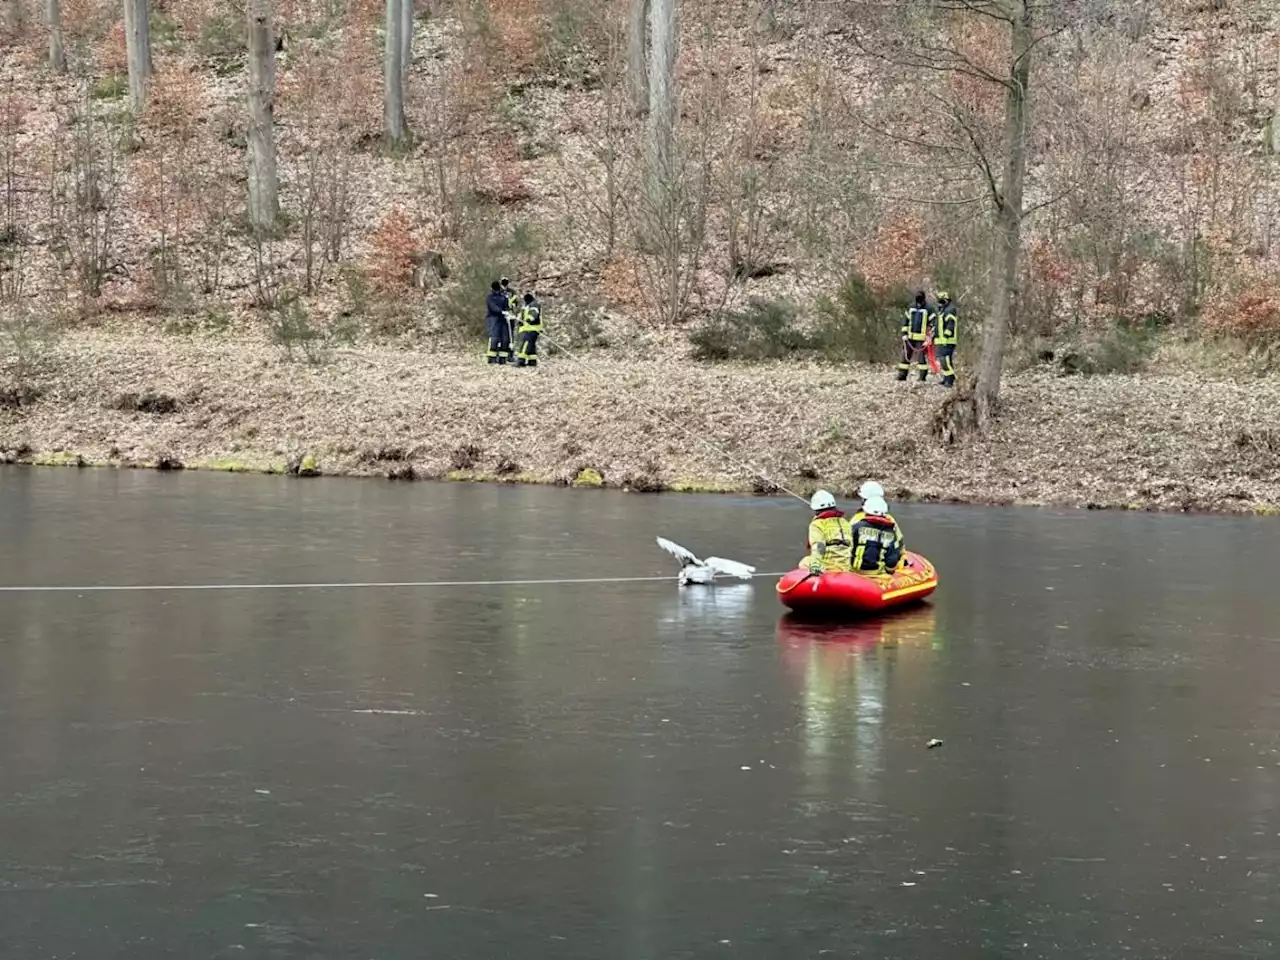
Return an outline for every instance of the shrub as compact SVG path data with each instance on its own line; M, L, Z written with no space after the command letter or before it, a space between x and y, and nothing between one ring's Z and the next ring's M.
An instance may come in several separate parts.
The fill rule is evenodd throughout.
M821 297L817 306L819 321L814 340L827 356L848 357L868 363L896 363L900 353L900 317L909 299L904 290L876 293L862 275L855 271L847 275L834 295Z
M243 69L247 40L247 29L243 16L218 12L202 23L196 43L196 52L202 58L208 61L219 76L226 76Z
M544 18L541 27L539 67L540 72L557 76L569 82L586 86L599 75L599 65L609 54L609 9L590 0L542 0Z
M381 293L403 295L404 290L410 286L413 274L413 256L417 250L414 225L398 206L392 208L380 221L370 241L372 262L369 269L370 278Z
M1146 368L1153 349L1154 328L1148 324L1120 322L1061 350L1059 360L1061 371L1069 375L1133 374Z
M322 344L323 334L312 325L308 309L296 291L285 290L268 312L270 339L284 352L286 359L293 360L295 349L300 350L307 361L313 363L322 359Z
M128 92L128 85L127 74L111 74L95 82L90 92L90 96L96 100L115 100L124 97Z
M599 319L599 309L596 305L577 298L570 298L557 304L554 311L550 311L547 304L543 304L544 317L548 325L546 353L550 355L560 352L560 348L575 351L595 349L607 349L611 344Z
M484 336L485 300L492 281L507 275L518 285L520 276L535 269L541 247L541 238L527 225L518 222L509 233L494 234L487 223L476 223L465 229L457 256L458 268L438 295L437 304L447 332L459 338L468 339Z
M1280 342L1280 297L1275 296L1270 285L1261 284L1254 289L1215 300L1206 306L1202 319L1205 329L1213 333L1234 336L1250 346L1261 346Z
M797 308L788 301L752 299L743 310L724 312L707 321L690 333L694 359L704 361L743 360L752 361L781 358L812 348L812 341L796 325Z

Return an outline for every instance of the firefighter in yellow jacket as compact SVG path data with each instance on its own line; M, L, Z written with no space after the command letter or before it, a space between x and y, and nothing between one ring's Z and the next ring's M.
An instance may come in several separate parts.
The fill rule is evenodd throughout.
M810 504L814 514L809 526L807 546L810 553L799 564L815 574L826 572L846 572L851 570L853 543L851 525L843 512L838 509L833 495L825 490L818 490L811 499Z
M954 387L956 376L953 363L957 342L957 311L948 293L940 290L937 295L937 307L931 318L930 326L941 376L941 384L946 387Z
M518 324L517 329L518 343L515 355L515 364L519 367L537 367L537 344L539 335L544 329L540 305L532 292L524 294L524 304L518 316Z

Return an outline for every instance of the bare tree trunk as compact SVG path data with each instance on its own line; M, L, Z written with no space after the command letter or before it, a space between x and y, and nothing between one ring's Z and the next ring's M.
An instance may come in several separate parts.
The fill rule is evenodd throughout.
M414 0L400 0L402 17L401 49L400 62L402 81L402 96L407 86L406 79L412 64L412 45L414 29Z
M147 81L153 70L149 34L149 0L124 0L124 16L131 109L137 114L145 107Z
M1269 144L1270 149L1273 154L1280 154L1280 53L1277 55L1277 75L1270 129Z
M3 25L5 32L13 36L18 36L23 32L24 22L21 0L4 0L3 17Z
M649 157L651 184L661 188L669 179L673 171L673 149L678 111L676 81L676 68L679 44L679 32L677 0L650 0L649 112L650 116Z
M993 277L992 306L984 327L982 350L974 392L977 426L984 431L996 412L1006 341L1011 324L1016 321L1020 288L1021 233L1029 119L1028 87L1031 69L1031 53L1034 40L1031 4L1026 0L1010 0L1012 5L1010 74L1007 87L1004 129L1005 163L996 213L997 263Z
M247 0L249 67L248 186L249 194L249 219L255 230L266 230L275 224L279 214L277 161L274 133L275 51L270 0Z
M49 65L52 70L59 73L66 72L67 67L61 18L61 7L60 0L46 0L45 6L46 20L49 36Z
M404 68L403 59L405 44L403 37L405 26L404 6L409 0L386 0L385 42L384 47L384 133L391 142L400 142L405 135L404 90Z
M772 35L778 28L776 0L758 0L756 7L755 29L758 34Z
M648 110L649 88L646 60L647 23L649 14L650 0L629 0L628 13L627 46L627 64L626 69L627 89L633 112L637 115L642 115Z

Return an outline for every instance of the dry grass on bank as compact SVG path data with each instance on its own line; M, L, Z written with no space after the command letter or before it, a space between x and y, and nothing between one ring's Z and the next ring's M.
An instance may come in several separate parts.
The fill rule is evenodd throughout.
M569 482L586 467L599 472L607 484L637 488L752 489L761 483L709 446L714 445L802 493L819 485L850 492L867 476L880 477L894 498L1043 503L1172 509L1263 510L1280 509L1280 388L1274 380L1216 379L1200 374L1065 378L1037 372L1013 376L1005 385L1005 413L993 438L951 449L933 438L932 419L945 394L940 388L897 384L890 370L785 363L708 367L670 358L635 362L588 354L589 366L553 357L535 371L488 367L479 356L370 348L342 351L320 366L285 362L266 344L125 336L79 332L62 341L48 391L30 404L0 406L0 448L10 460L156 465L160 461L226 469L279 470L310 455L323 473L429 477L484 476L539 482Z

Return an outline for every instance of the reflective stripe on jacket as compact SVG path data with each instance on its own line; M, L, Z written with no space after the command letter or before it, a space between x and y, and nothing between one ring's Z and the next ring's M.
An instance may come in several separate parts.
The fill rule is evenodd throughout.
M957 325L958 317L954 305L948 304L939 307L937 312L933 315L932 324L935 330L934 343L940 346L957 344Z
M854 547L852 561L853 569L866 573L887 573L896 569L903 556L903 539L900 529L892 516L871 516L860 512L854 517L852 525L852 536Z
M541 316L540 306L536 302L522 308L519 314L519 321L518 332L540 332L544 329Z
M914 341L925 341L927 334L930 312L927 306L912 306L905 311L901 332L902 336Z
M808 546L813 556L821 558L824 568L829 570L850 569L853 543L852 528L849 520L839 510L828 510L819 514L811 521L808 531ZM818 545L822 545L822 552L818 552Z

